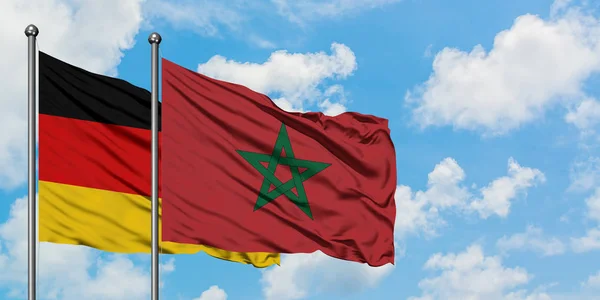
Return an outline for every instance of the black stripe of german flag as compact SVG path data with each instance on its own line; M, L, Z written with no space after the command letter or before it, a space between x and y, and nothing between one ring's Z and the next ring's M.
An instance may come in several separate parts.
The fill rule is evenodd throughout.
M129 253L150 252L150 220L151 154L150 150L151 98L150 92L122 80L92 73L66 63L40 51L39 59L39 241L67 244L80 244L111 252ZM231 252L204 246L161 242L162 253L193 253L204 251L213 256L227 260L252 264L258 267L265 267L279 262L279 255L271 253L245 253Z
M61 61L40 51L39 58L39 81L40 88L39 97L44 100L39 103L39 113L48 115L109 124L145 129L150 129L151 124L150 105L150 92L145 89L135 86L126 81L119 79L92 73ZM160 102L159 104L159 117L160 115Z

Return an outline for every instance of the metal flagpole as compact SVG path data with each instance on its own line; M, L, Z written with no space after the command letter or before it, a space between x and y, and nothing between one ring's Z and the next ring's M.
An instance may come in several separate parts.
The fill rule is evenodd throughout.
M152 227L151 231L152 235L151 240L151 300L159 300L159 228L158 223L159 219L158 204L158 114L158 69L159 59L158 55L159 45L162 39L158 33L151 33L148 40L151 45L151 153L152 176L151 183L151 208L152 214L151 221Z
M28 39L28 300L36 300L36 248L37 244L36 195L36 118L37 113L36 108L36 62L36 38L39 32L38 28L32 24L25 28L25 34Z

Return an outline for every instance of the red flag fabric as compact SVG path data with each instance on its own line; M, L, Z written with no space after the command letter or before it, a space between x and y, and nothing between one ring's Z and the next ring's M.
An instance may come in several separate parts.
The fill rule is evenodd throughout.
M163 59L162 64L162 186L163 190L162 217L163 241L207 245L231 251L248 252L309 253L319 250L330 256L345 260L367 263L373 267L394 262L394 239L396 171L395 151L386 119L355 113L346 113L333 117L317 113L291 113L281 110L266 96L239 85L213 79L189 70Z

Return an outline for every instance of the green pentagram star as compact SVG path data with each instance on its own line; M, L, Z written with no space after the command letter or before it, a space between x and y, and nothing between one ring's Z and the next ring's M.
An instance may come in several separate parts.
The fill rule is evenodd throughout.
M271 155L237 150L237 152L261 174L264 178L254 209L256 211L277 198L282 195L286 196L309 217L313 220L313 217L304 187L303 182L330 166L331 164L320 162L298 159L294 156L288 134L285 124L282 124ZM292 174L292 179L283 183L274 175L277 165L282 165L289 166ZM292 188L296 188L298 196L292 192ZM260 162L268 162L267 167L263 166ZM275 187L272 191L269 191L271 184ZM282 156L282 150L283 150L286 156ZM300 168L306 169L300 173Z

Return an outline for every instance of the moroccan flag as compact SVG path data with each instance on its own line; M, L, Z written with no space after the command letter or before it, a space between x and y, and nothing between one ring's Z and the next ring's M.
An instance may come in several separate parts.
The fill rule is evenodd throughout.
M201 244L234 251L253 251L287 253L309 253L319 250L332 257L379 266L394 262L394 239L396 171L395 153L387 120L357 113L346 113L333 117L317 113L289 113L278 108L268 97L242 86L209 78L162 59L163 113L163 190L165 201L163 205L163 241Z
M149 253L151 241L151 136L150 93L125 81L88 72L40 52L39 61L39 240L45 242L84 245L106 251L124 253ZM265 267L279 262L279 255L271 253L242 253L226 251L211 247L162 242L158 245L162 253L173 254L190 254L203 251L215 257L231 261L253 264L258 267Z

